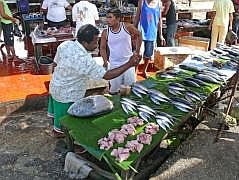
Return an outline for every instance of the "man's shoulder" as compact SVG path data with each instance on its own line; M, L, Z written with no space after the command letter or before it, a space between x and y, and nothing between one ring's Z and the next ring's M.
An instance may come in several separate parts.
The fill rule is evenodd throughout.
M71 48L75 46L75 41L73 41L67 40L69 41L65 41L61 43L58 47L61 48L68 48L66 49Z

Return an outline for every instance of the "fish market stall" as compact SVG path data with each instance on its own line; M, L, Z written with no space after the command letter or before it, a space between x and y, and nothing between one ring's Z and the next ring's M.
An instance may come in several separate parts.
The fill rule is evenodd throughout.
M203 52L186 58L183 62L176 66L140 82L135 83L131 89L131 93L127 96L111 96L107 98L113 103L114 107L112 111L104 114L87 117L68 116L66 116L62 119L61 123L67 136L69 146L74 152L74 145L78 144L85 148L90 156L94 157L93 161L106 171L112 174L111 179L118 178L126 178L140 173L140 167L141 159L151 153L169 133L173 131L187 120L190 116L195 115L196 117L200 116L200 112L205 108L207 100L215 91L228 85L228 81L236 74L237 62L236 57L239 56L239 49L222 45L217 48L209 52ZM214 67L216 61L222 62L222 66ZM106 167L100 163L107 164Z

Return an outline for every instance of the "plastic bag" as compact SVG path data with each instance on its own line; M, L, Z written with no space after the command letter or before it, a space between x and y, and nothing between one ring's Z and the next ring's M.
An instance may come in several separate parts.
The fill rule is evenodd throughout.
M14 36L21 37L22 37L22 34L17 24L14 24L13 32Z
M87 117L99 115L107 113L113 110L113 103L108 99L102 95L93 95L95 96L90 96L83 98L76 102L71 105L68 110L68 114L79 117Z
M228 31L227 35L226 36L226 42L230 44L233 44L237 39L238 38L236 33L232 31Z

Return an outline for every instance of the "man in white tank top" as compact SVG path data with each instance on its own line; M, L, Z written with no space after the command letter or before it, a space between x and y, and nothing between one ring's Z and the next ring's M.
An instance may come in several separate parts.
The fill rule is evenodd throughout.
M137 39L135 53L139 55L142 39L141 33L133 25L129 24L120 22L121 18L121 11L118 9L110 9L107 14L108 28L102 32L100 50L101 55L104 61L104 67L108 68L107 67L109 62L110 69L116 68L129 61L130 58L133 54L131 37ZM124 73L118 77L114 79L110 80L110 93L114 94L118 92L120 88L120 85L132 85L136 80L135 68L130 68Z

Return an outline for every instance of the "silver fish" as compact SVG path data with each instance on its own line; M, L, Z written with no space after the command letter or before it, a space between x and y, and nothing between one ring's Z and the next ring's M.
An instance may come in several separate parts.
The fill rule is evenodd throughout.
M184 83L187 85L199 88L201 86L195 82L190 80L184 79L183 82Z
M132 89L133 95L134 93L137 97L142 98L144 97L137 91L138 90Z
M179 91L169 88L168 91L170 94L174 95L178 96L176 95L181 95L183 94Z
M154 117L156 115L154 113L146 109L138 107L137 110L138 108L139 112L143 112Z
M148 89L142 85L138 83L135 83L133 86L133 87L138 88L142 90L147 93L148 91Z
M175 105L176 108L184 112L190 112L190 110L181 106Z
M149 122L150 116L144 112L139 112L139 117L144 120L144 121Z
M135 86L135 87L132 88L132 90L136 90L138 93L146 95L148 93L146 91L142 90L142 89Z
M176 106L180 106L187 109L192 110L192 107L189 106L183 103L179 102L174 102L172 103Z
M150 95L155 95L160 97L166 100L170 100L168 97L161 92L157 90L153 89L149 89L149 91L148 91Z
M201 101L201 98L195 94L190 92L186 92L186 95L196 100L197 101Z
M156 111L150 107L145 105L138 105L138 107L146 109L151 112L154 113L156 113Z
M151 101L157 105L160 105L160 101L156 99L151 96L150 97Z
M186 78L185 80L189 80L194 82L202 86L208 85L205 83L205 82L199 79L194 78L192 77L188 77L190 78Z
M172 122L168 117L160 115L156 115L155 117L156 119L160 119L172 125L174 124Z
M176 118L169 114L165 112L159 111L158 110L157 114L160 115L168 117L172 122L175 122L173 121L177 119Z
M167 132L167 128L165 126L162 122L162 120L158 119L156 119L157 124L166 132Z
M135 106L137 106L137 103L134 101L130 99L126 98L120 98L124 101L126 101Z
M167 102L170 101L163 98L161 96L153 95L154 94L150 95L150 97L157 100L161 102Z
M122 103L121 106L125 113L128 114L131 112L134 113L132 112L136 112L136 110L134 106L132 106Z
M210 76L202 74L197 74L196 73L195 78L211 83L214 83L219 84L221 83L214 78Z
M125 101L121 100L121 102L120 100L121 104L125 104L126 106L130 106L131 108L136 110L135 106L130 103L127 101Z

